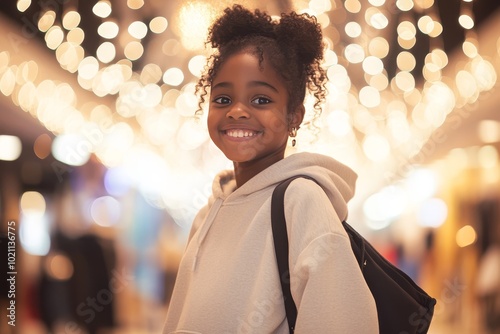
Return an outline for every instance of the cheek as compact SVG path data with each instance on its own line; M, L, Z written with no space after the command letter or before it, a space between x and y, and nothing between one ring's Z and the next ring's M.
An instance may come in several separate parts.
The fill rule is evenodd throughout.
M218 120L215 114L210 112L209 111L207 118L207 127L211 138L212 137L218 132L218 130L217 132L218 124Z
M268 126L271 131L275 133L288 132L288 123L287 118L286 111L277 111L270 115L268 119Z

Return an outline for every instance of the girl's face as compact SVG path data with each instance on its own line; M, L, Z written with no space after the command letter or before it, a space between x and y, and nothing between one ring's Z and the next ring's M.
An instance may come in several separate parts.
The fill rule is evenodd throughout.
M242 52L229 57L220 68L212 83L208 117L208 129L211 138L218 148L231 160L236 163L252 162L262 160L266 162L267 158L278 157L283 158L287 142L289 129L289 119L287 115L288 94L285 86L279 76L265 59L259 67L259 62L256 56L246 52Z

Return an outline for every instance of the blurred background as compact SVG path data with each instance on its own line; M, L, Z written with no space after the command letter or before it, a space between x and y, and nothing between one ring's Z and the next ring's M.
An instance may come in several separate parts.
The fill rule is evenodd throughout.
M5 0L0 6L0 216L2 272L15 272L15 286L1 276L1 333L160 333L178 265L194 215L210 196L213 175L232 165L210 142L205 125L206 112L199 118L193 117L198 105L193 89L210 51L204 44L209 24L231 1L131 0ZM325 33L325 65L329 78L329 94L321 115L315 118L308 98L306 124L299 132L296 147L287 152L308 151L324 153L352 167L359 175L356 196L350 204L350 222L380 250L438 300L430 333L500 333L500 241L499 188L500 97L497 80L500 69L500 2L493 0L309 0L278 0L274 1L239 1L247 7L263 9L274 15L291 10L315 14ZM11 300L15 301L15 328L4 320L12 321Z

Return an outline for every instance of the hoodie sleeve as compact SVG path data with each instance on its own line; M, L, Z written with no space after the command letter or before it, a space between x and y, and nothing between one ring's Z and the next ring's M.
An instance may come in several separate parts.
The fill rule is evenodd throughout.
M298 311L295 334L310 333L378 333L378 322L375 302L360 270L350 246L350 242L334 207L321 187L312 181L299 178L291 183L285 195L285 213L288 229L290 249L291 289ZM344 201L344 208L339 208L345 211L347 205Z

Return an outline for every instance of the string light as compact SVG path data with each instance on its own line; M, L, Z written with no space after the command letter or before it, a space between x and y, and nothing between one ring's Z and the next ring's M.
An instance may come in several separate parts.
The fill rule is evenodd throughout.
M60 14L49 9L41 13L35 25L44 36L46 47L52 50L61 68L75 75L80 86L98 99L107 96L114 102L105 108L91 107L89 112L80 112L73 88L48 80L37 83L38 63L18 64L6 52L0 52L0 92L15 101L21 108L40 120L49 130L57 134L81 135L84 124L93 124L102 133L103 141L92 146L92 152L106 165L115 166L123 161L127 151L119 147L124 137L127 149L139 144L161 153L165 159L172 159L162 146L166 139L172 139L185 150L196 150L209 144L205 133L188 134L201 131L197 124L191 123L194 112L198 107L194 91L194 85L206 63L205 40L208 26L219 11L217 5L203 1L182 3L170 22L163 16L140 18L145 2L141 0L127 0L127 9L134 12L135 19L124 24L114 19L112 2L105 0L98 0L92 8L93 14L101 21L96 33L103 39L93 55L81 47L92 32L82 29L80 13L70 7ZM338 135L351 138L342 138L355 148L359 165L366 161L379 163L388 162L392 154L408 156L403 144L411 141L421 145L432 131L441 124L456 106L476 102L480 94L493 88L498 79L490 61L481 57L480 46L475 31L472 1L462 1L457 21L466 33L461 49L467 58L453 73L451 79L443 76L450 60L442 47L442 27L434 0L396 0L395 5L383 0L345 0L338 9L332 0L315 0L300 3L304 12L315 13L324 31L326 45L324 67L329 78L327 104L335 108L324 108L325 131L313 135L317 147L330 142ZM420 68L413 49L420 38L429 38L429 49ZM145 49L145 38L158 47L165 62L155 62ZM390 73L383 60L390 54L397 55L395 73ZM17 0L17 9L24 13L33 3L29 0ZM386 34L389 26L396 32L394 44ZM185 59L183 64L178 63L178 57ZM334 154L335 150L330 147L327 152ZM171 119L173 126L166 126Z

